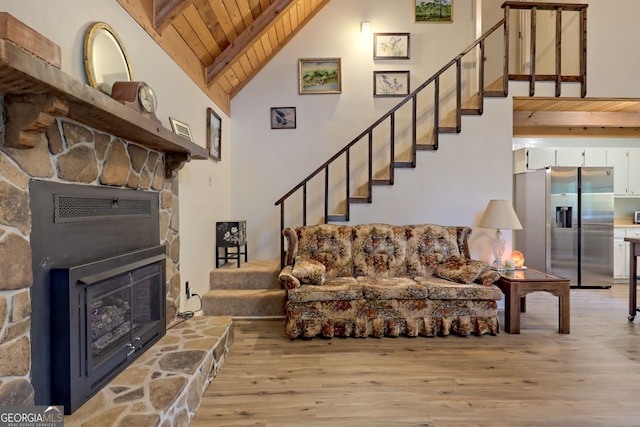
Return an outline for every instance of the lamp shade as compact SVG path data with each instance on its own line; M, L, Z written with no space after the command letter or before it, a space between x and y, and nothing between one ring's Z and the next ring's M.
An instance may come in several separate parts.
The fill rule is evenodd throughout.
M477 226L485 228L503 229L518 230L523 228L514 210L510 201L506 200L490 200Z

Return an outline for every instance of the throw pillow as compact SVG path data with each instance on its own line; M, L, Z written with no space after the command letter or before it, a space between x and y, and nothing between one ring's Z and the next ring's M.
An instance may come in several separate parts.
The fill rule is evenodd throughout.
M480 261L468 259L460 257L452 257L448 258L436 267L434 272L436 276L445 279L460 283L467 284L471 283L479 277L488 267L487 263Z
M484 286L489 286L496 282L500 278L500 274L495 269L488 268L483 272L476 278L474 282L480 284Z
M293 269L292 270L292 274L299 279L301 283L320 286L324 283L326 267L318 261L301 256L297 256L295 260Z

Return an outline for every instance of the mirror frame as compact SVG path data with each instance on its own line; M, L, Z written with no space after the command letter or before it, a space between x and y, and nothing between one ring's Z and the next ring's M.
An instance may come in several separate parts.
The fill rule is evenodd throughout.
M89 85L95 89L107 93L99 87L99 83L103 83L97 81L94 63L94 45L96 34L101 31L107 31L114 39L125 63L126 63L126 71L128 75L128 81L133 81L133 75L130 61L123 43L113 28L104 22L96 22L89 27L85 35L84 44L84 65Z

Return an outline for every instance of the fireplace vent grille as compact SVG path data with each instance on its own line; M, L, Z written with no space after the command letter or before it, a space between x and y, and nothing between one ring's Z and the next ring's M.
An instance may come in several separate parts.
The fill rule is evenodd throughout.
M152 204L150 200L115 197L68 196L55 194L55 206L54 223L85 221L90 220L100 220L112 218L133 217L150 217L152 214Z

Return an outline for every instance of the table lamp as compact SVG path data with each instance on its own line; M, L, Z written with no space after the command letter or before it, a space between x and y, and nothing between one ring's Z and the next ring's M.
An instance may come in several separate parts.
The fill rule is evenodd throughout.
M477 226L485 228L496 228L496 236L492 246L492 249L494 257L493 266L499 269L504 268L502 258L505 250L506 242L502 236L501 229L520 230L522 226L514 210L510 201L506 200L490 200Z

